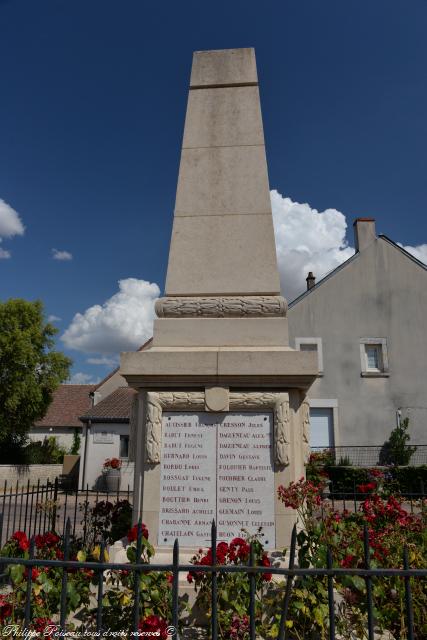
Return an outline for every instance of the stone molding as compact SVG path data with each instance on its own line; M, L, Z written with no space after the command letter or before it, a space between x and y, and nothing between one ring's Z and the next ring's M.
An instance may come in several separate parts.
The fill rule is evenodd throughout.
M158 317L183 318L192 318L197 317L214 318L285 317L287 312L287 301L281 296L230 296L228 297L169 297L159 298L155 304L155 310Z
M146 438L145 449L147 462L153 464L159 464L161 456L162 422L163 411L175 411L179 410L194 411L208 411L205 401L205 394L202 390L195 392L147 392L146 399ZM289 393L283 393L231 392L229 396L229 410L272 410L274 415L274 462L279 466L289 465L290 428Z

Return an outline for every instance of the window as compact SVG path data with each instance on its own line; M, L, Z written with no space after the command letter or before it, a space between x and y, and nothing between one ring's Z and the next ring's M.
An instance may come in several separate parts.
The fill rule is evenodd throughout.
M310 406L310 448L326 448L334 446L334 431L333 408L326 408L314 407Z
M122 458L128 458L129 456L129 436L127 435L120 435L120 442L119 457Z
M297 350L309 352L317 352L318 358L318 363L319 375L323 375L323 363L322 338L303 338L299 337L295 339L295 346Z
M388 368L387 346L386 339L382 338L371 338L367 339L361 339L360 343L361 365L361 375L364 377L383 377L389 375Z
M338 404L338 399L329 399L309 398L310 412L310 445L312 449L317 450L339 445L339 427Z

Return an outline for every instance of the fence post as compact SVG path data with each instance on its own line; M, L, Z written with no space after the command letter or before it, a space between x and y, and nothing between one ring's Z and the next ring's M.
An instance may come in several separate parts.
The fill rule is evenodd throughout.
M67 568L64 566L63 568L61 590L60 609L60 629L65 632L65 625L67 609L67 585L68 577ZM65 529L64 544L64 561L68 561L69 559L70 532L71 528L71 523L68 517Z
M280 619L278 635L278 640L283 640L287 635L286 624L288 612L293 580L293 575L289 573L288 577L286 587L282 613ZM297 533L295 524L292 531L290 552L288 568L292 571L294 568L296 548L296 539Z
M103 570L102 568L98 570L98 581L97 604L96 629L97 633L102 630L102 619L103 607L102 603L103 595ZM99 561L102 565L104 563L105 547L105 542L104 537L102 537L100 547L100 557Z
M28 567L27 583L26 596L25 611L24 630L28 630L31 618L31 604L32 582L32 566L31 563ZM34 558L35 541L33 536L30 541L29 556L30 560Z
M365 580L367 592L367 603L368 625L368 636L369 640L374 640L373 616L372 593L372 580L370 576L366 576ZM364 527L364 552L365 568L369 570L370 568L370 559L369 536L368 529L366 525Z
M328 575L328 598L329 620L329 634L330 640L335 640L335 607L333 585L333 575ZM327 552L327 568L332 570L332 555L330 547L328 545Z
M57 510L58 488L58 477L55 477L54 485L53 506L51 517L51 521L50 528L52 531L56 531L56 522Z
M249 608L250 628L250 640L256 640L255 614L255 605L256 577L254 572L249 572L250 600ZM250 567L254 567L255 565L254 551L253 542L251 542L250 545L249 563Z
M174 543L173 552L173 576L172 587L172 625L175 629L176 636L176 640L179 640L178 633L178 601L179 595L178 591L179 573L179 543L177 538Z
M211 634L212 640L217 640L218 631L217 590L217 571L212 571L211 583L212 587L211 592L211 605L212 609L211 624ZM213 520L211 530L211 546L212 566L216 566L217 562L216 546L217 542L217 533L215 520Z
M405 595L406 613L407 619L408 629L407 640L414 640L414 633L413 626L414 622L413 617L413 613L412 598L410 582L410 576L405 576L404 580L405 584ZM403 559L403 566L405 570L409 570L408 551L406 544L404 548Z
M140 587L140 581L141 569L134 569L134 612L133 629L134 633L138 632L139 620ZM142 522L139 518L137 529L136 563L137 565L141 563L142 541Z

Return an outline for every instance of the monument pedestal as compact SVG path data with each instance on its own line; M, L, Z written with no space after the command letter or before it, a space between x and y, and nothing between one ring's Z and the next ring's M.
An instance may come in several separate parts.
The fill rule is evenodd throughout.
M289 348L285 300L280 293L254 50L246 49L194 53L164 299L157 300L153 342L143 351L122 354L120 374L138 391L132 423L131 449L135 459L134 522L140 517L150 530L150 540L165 554L177 537L183 550L209 546L212 518L217 522L219 542L240 535L242 528L253 534L262 526L265 546L271 550L288 545L295 516L277 498L277 487L302 477L309 452L309 408L304 396L317 374L317 354Z

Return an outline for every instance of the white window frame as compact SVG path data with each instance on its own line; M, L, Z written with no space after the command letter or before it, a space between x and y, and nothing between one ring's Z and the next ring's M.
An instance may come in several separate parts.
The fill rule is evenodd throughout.
M322 338L318 337L296 337L295 340L295 347L297 350L301 350L300 347L303 344L316 344L317 348L319 376L323 376L324 372L323 365L323 357Z
M387 342L386 338L360 338L361 377L389 377L389 366L387 346ZM380 369L373 369L368 368L366 347L370 345L379 347L380 352L381 364L382 365Z
M332 409L333 429L333 435L334 447L340 447L339 428L338 401L338 399L325 399L307 398L310 408L323 408Z

